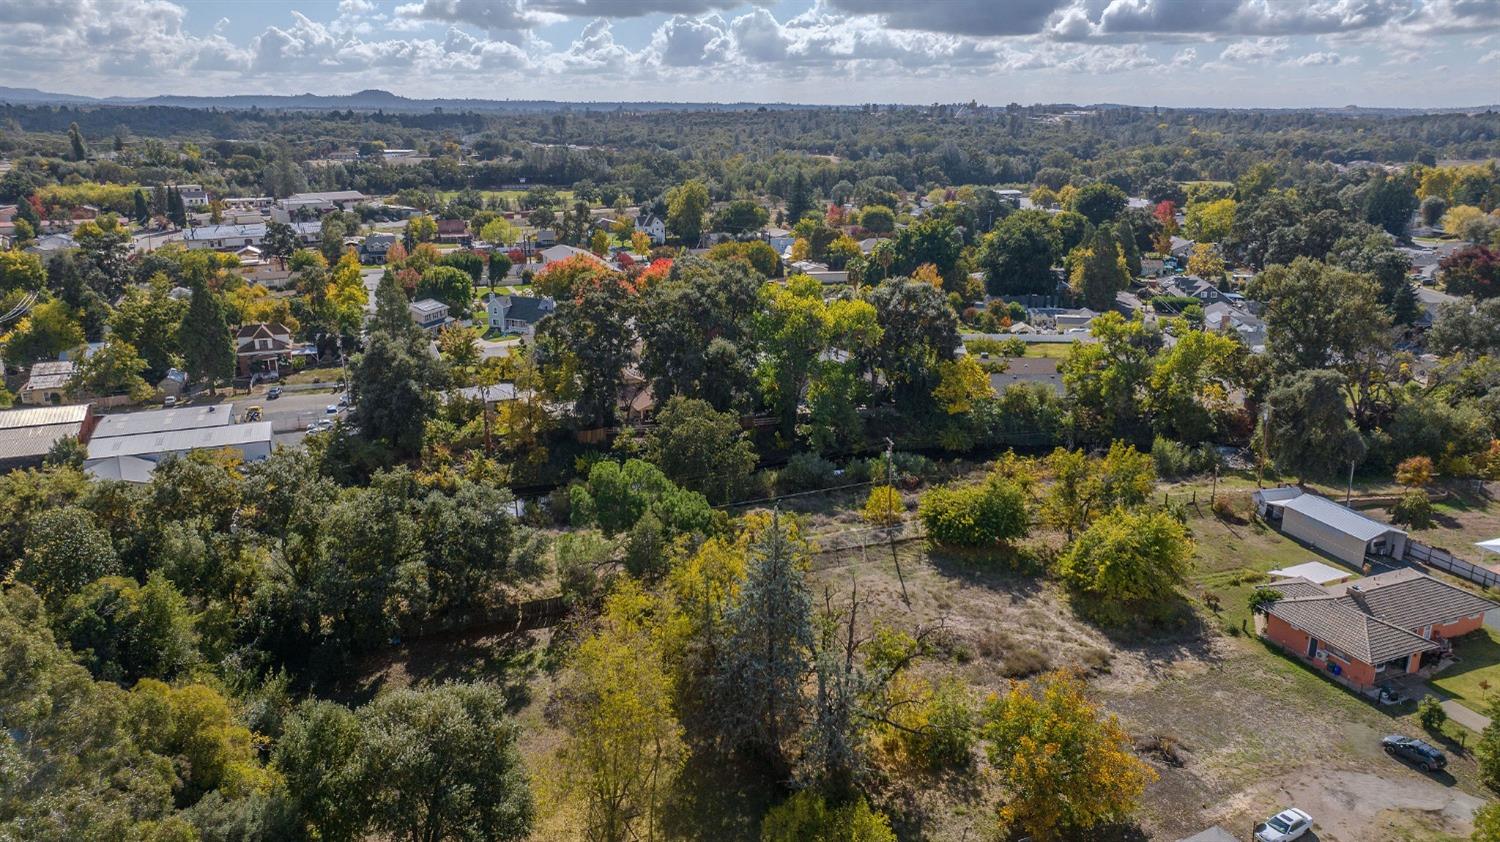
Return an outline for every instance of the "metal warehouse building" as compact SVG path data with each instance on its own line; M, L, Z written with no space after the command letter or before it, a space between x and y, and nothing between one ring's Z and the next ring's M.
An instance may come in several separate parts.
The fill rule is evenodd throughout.
M1289 489L1267 489L1254 495L1257 509L1268 522L1278 526L1281 531L1358 569L1363 567L1367 555L1401 559L1405 554L1407 535L1403 530L1371 518L1321 496Z

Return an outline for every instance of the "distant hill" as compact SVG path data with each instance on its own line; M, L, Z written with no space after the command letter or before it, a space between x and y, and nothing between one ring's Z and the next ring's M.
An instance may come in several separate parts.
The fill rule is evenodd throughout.
M769 109L784 110L851 108L856 106L829 106L782 103L688 103L651 101L631 102L574 102L545 100L411 99L378 88L345 95L324 95L308 93L293 95L263 95L253 94L218 96L161 95L146 97L118 97L98 98L46 92L33 89L0 87L0 103L23 105L57 104L115 106L156 106L206 109L329 110L427 112L439 109L456 112L528 112L574 110L607 111L617 110L640 111L689 110L693 111Z
M648 101L587 101L459 99L413 99L375 88L344 95L305 94L291 95L251 94L219 96L158 95L146 97L91 97L0 86L0 104L37 105L157 106L201 109L309 111L351 110L355 111L420 112L442 111L459 112L644 111L706 111L859 109L863 106L747 102L719 103ZM1216 111L1239 110L1274 112L1301 112L1331 115L1407 116L1420 114L1463 113L1500 110L1500 105L1446 108L1366 107L1353 105L1340 107L1226 109L1222 108L1175 108L1171 111ZM1087 105L1051 104L1046 108L1096 110L1148 107L1109 103Z

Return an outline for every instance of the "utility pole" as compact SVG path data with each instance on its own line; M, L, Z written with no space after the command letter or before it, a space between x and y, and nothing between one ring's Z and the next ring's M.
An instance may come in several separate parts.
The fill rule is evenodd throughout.
M903 601L909 609L910 603L894 540L895 526L887 526L888 541L894 567L897 573L901 588ZM894 494L893 469L893 442L888 436L885 440L887 445L886 454L886 485Z
M1349 506L1352 495L1352 484L1356 463L1356 459L1351 459L1348 477L1348 484L1346 488L1346 497L1344 503L1345 507Z

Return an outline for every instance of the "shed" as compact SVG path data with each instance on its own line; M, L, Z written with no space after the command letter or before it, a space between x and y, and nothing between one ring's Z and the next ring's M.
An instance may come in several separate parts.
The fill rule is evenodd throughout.
M1264 500L1267 521L1278 525L1281 531L1358 569L1363 566L1366 556L1371 555L1401 559L1405 553L1407 534L1402 530L1371 518L1321 496L1308 493L1301 493L1279 500Z

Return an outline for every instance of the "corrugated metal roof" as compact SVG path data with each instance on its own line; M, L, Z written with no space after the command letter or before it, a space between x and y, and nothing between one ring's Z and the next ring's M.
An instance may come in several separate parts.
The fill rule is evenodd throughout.
M0 411L0 430L5 430L61 424L79 424L87 417L90 407L86 404L35 407Z
M44 456L56 441L66 436L78 436L81 430L82 422L67 424L58 424L11 428L0 431L0 460L26 459Z
M1368 541L1392 532L1402 534L1406 533L1393 526L1375 520L1339 504L1315 494L1305 493L1280 502L1280 505L1346 534Z
M240 446L261 442L269 443L272 437L272 422L255 422L250 423L105 438L90 440L88 460L120 456L134 456L183 452L193 450Z
M95 441L106 438L195 429L228 425L233 422L234 403L197 406L104 415L100 417L91 437Z

